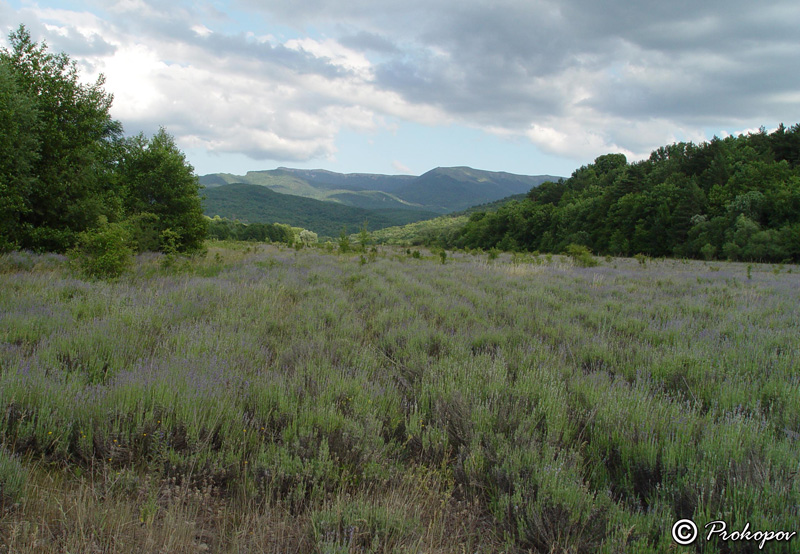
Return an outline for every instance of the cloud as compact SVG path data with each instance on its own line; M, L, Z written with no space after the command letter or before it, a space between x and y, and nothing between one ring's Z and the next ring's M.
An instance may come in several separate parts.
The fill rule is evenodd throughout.
M411 169L399 161L395 160L392 164L392 166L398 173L412 175L415 173Z
M21 19L41 38L78 60L91 75L106 73L107 89L115 93L114 113L133 131L165 125L183 143L217 152L243 152L255 159L302 161L335 156L337 135L344 129L372 132L390 128L386 121L410 121L432 125L462 125L509 138L525 137L543 151L580 160L614 150L636 158L671 140L703 140L706 128L748 128L800 121L800 73L790 70L800 62L800 8L795 0L689 2L557 0L386 0L378 5L371 0L296 0L292 2L237 1L235 12L212 4L165 4L147 0L124 0L112 3L94 0L95 11L68 11L30 7L16 12L0 0L2 20Z
M290 3L252 4L294 22L296 26L323 25L326 21L358 28L394 46L394 54L375 63L376 86L395 91L411 103L434 106L458 121L484 129L499 128L533 138L546 128L555 130L576 151L615 147L632 152L644 146L629 130L649 128L650 149L674 135L694 135L705 127L722 125L746 127L778 120L795 121L800 118L800 106L795 102L800 86L800 75L787 69L798 65L800 10L794 1L751 2L742 0L655 2L567 0L502 1L489 3L478 0L443 0L427 2L384 1L379 11L363 3L340 0L298 1ZM360 45L346 35L349 46L356 48Z
M363 89L370 65L360 55L333 41L296 40L274 45L246 34L227 35L214 32L205 22L188 17L178 24L173 14L147 9L141 0L115 4L112 10L120 13L119 18L109 21L61 10L30 10L25 18L36 39L46 39L52 50L65 50L84 67L83 79L93 80L102 72L106 78L106 89L116 95L111 114L125 122L127 131L152 133L163 124L184 146L205 148L210 152L225 153L240 152L259 160L303 161L316 158L330 158L335 152L335 135L343 128L374 129L381 119L370 106L383 106L386 111L402 112L404 102L396 95ZM158 23L142 33L152 21ZM165 33L166 24L174 26Z
M343 45L357 51L395 54L400 51L397 46L384 36L364 31L358 31L353 34L349 34L345 33L338 41Z

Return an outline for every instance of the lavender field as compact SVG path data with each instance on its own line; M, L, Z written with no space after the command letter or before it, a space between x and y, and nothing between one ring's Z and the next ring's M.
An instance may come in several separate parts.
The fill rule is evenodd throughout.
M759 551L755 542L702 540L681 550L669 534L675 520L691 517L699 526L723 519L731 529L800 530L800 267L606 258L596 267L576 267L569 258L451 253L444 256L385 247L372 258L317 249L294 250L266 245L212 244L206 257L166 264L161 255L141 255L132 271L113 282L80 280L61 256L17 253L0 256L0 552L503 552L586 553L703 551L718 553ZM791 552L800 548L798 539L767 543L764 552Z

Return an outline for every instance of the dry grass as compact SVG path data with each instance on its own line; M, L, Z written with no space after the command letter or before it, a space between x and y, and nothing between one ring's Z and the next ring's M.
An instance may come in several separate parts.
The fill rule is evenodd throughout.
M148 475L120 474L105 471L93 476L78 477L67 470L39 469L33 471L20 503L7 509L0 519L0 553L28 554L71 553L166 553L227 552L231 553L392 552L466 553L502 551L502 542L494 534L490 518L477 503L458 500L431 473L421 469L411 477L382 491L365 491L357 496L339 495L300 515L293 515L279 505L258 504L226 497L210 485L191 488L178 484L174 478L153 482ZM359 529L357 522L334 529L321 529L314 522L318 514L343 514L354 504L391 514L405 524L406 532L392 540L376 541L367 528Z

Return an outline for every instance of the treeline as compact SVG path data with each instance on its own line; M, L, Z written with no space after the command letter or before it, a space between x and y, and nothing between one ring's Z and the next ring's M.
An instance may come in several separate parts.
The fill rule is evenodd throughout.
M788 129L782 125L769 135L763 128L758 133L714 139L704 144L679 143L659 148L646 160L629 164L623 154L607 154L575 171L569 179L545 183L531 190L525 200L509 203L492 213L475 213L461 230L448 238L446 246L521 251L563 252L569 244L584 245L597 254L663 256L776 262L800 260L800 128L799 124Z
M253 223L247 224L237 221L233 221L216 216L209 221L208 238L219 240L233 240L263 242L283 243L292 246L298 236L292 227L285 224Z
M121 124L109 115L113 97L104 91L102 77L90 85L81 84L76 64L67 55L48 52L47 44L35 44L25 26L9 35L10 49L0 49L0 252L18 249L63 252L82 244L108 250L109 240L119 247L133 250L192 251L201 248L207 232L207 223L202 211L197 178L171 136L162 129L152 139L142 135L125 138Z

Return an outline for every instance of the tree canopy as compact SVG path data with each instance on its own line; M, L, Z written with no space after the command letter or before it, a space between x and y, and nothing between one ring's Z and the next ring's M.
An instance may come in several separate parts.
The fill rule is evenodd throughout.
M204 216L199 192L200 186L191 166L176 145L173 138L162 128L149 140L143 133L124 141L119 164L119 172L125 187L124 208L127 214L154 214L155 225L160 235L168 228L176 233L180 250L195 250L201 247L207 232L207 222Z
M758 133L714 139L704 144L678 143L656 149L647 160L629 164L623 154L601 155L594 163L577 169L569 179L545 183L531 190L525 200L509 203L493 213L475 213L450 245L454 246L554 252L562 252L570 244L582 245L599 254L667 256L777 262L800 259L800 128L799 124L787 129L782 125L769 135L763 128Z
M10 48L0 50L0 251L19 248L40 251L64 251L75 245L81 233L109 223L119 222L147 210L158 217L160 230L171 228L180 238L179 249L189 250L199 247L205 235L205 223L199 208L198 184L192 169L167 133L162 129L151 141L140 135L132 139L124 139L122 125L109 115L113 97L103 89L103 76L89 86L80 82L77 66L65 53L49 53L46 43L35 43L24 25L9 35ZM150 194L156 189L163 191L157 195ZM148 210L141 209L149 200Z

